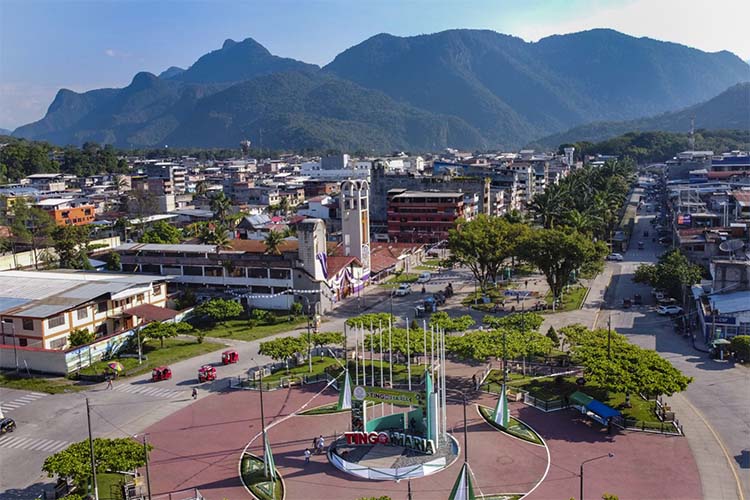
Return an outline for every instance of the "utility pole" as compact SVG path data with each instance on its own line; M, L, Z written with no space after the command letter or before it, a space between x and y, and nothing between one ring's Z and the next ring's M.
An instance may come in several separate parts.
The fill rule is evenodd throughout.
M90 449L91 467L93 479L93 486L94 500L99 500L99 499L96 470L95 463L94 445L93 442L91 425L90 410L89 400L90 399L86 398L86 402L87 420L89 441Z
M147 493L148 499L151 500L151 487L150 483L149 464L148 449L146 433L143 436L143 443L145 459L145 469L146 475Z

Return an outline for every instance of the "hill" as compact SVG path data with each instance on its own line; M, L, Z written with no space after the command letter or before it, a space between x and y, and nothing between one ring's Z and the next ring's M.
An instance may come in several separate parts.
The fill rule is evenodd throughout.
M334 149L375 151L392 150L434 150L458 143L473 148L486 147L481 134L458 118L433 114L396 101L380 92L364 89L356 84L317 72L289 72L264 76L233 86L200 101L191 115L165 139L168 144L176 146L219 147L234 147L246 137L263 138L258 146L276 149L310 149L317 150Z
M452 30L429 35L401 37L383 34L375 36L341 53L324 70L431 111L458 116L477 128L494 144L516 144L579 124L599 120L622 120L674 110L708 99L736 83L750 79L750 67L729 52L707 53L677 44L632 37L610 30L594 30L567 35L552 36L533 43L491 31Z
M236 137L251 139L269 146L303 148L324 145L343 150L356 145L382 153L391 149L422 150L450 146L462 148L514 148L541 137L592 121L632 119L678 109L704 101L738 82L750 80L750 67L727 51L711 54L683 46L601 30L545 38L535 43L490 31L454 30L414 37L377 35L341 53L325 68L274 55L250 37L240 42L226 40L221 48L201 57L185 71L173 66L158 76L139 72L128 87L79 93L60 89L44 118L13 131L16 137L79 145L89 140L124 147L148 147L174 143L189 146L234 146Z
M693 118L696 128L708 130L731 129L750 130L750 82L735 85L710 100L684 109L680 111L667 113L647 118L617 122L597 122L572 128L564 132L546 137L533 142L543 147L555 147L560 144L579 141L600 141L633 131L656 131L685 132L690 130Z

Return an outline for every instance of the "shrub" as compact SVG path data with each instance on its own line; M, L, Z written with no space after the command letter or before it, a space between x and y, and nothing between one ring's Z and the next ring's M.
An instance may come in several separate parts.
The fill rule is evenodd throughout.
M85 345L90 343L94 341L95 335L86 329L76 329L70 333L68 340L71 346L71 347L75 347Z
M742 361L746 361L750 360L750 336L746 335L739 335L732 338L730 346L730 350L734 352L737 359Z

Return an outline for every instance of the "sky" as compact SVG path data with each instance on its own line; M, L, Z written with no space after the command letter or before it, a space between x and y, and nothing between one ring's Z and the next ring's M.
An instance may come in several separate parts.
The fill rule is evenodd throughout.
M220 47L226 38L241 40L251 36L274 54L323 65L331 61L338 53L380 32L409 36L457 28L489 29L534 41L549 35L569 33L595 28L611 28L638 37L642 36L675 42L711 52L727 49L745 60L750 59L750 38L746 22L750 17L750 0L491 0L87 0L0 0L0 128L10 129L42 118L60 87L80 92L96 88L126 86L140 70L157 74L170 66L187 67L204 54Z

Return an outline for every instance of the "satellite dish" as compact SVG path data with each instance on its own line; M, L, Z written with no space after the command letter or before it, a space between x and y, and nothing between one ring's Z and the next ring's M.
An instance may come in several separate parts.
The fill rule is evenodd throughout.
M744 244L743 240L736 239L728 240L721 243L719 247L720 251L728 252L732 253L743 248Z

